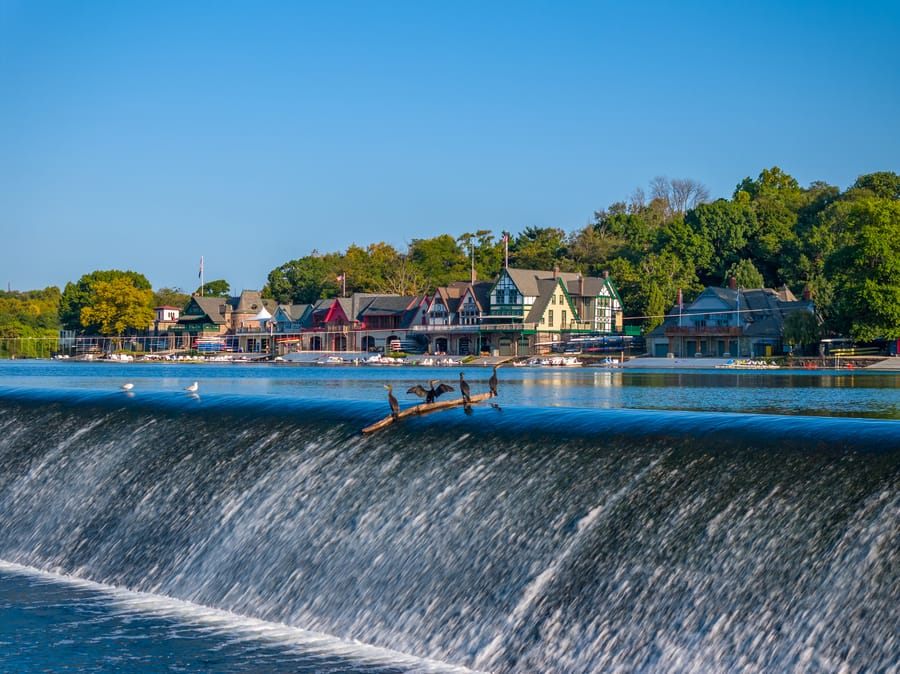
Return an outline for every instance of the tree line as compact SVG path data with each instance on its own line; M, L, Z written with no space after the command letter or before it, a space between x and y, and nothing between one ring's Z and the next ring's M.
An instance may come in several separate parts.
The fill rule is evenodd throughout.
M626 316L647 331L660 323L681 290L688 301L709 285L726 285L732 276L744 288L788 287L798 296L808 290L823 321L821 331L867 341L879 338L900 338L900 177L891 171L866 174L845 190L818 181L805 188L777 166L738 182L730 198L711 201L704 185L689 179L654 178L647 191L637 188L629 198L596 211L588 225L571 232L555 227L528 226L518 233L485 229L413 240L402 253L387 243L354 244L341 253L312 252L269 271L262 295L284 304L307 303L352 291L417 295L456 280L468 279L473 269L480 280L496 279L507 255L512 267L578 272L595 277L609 270L622 296ZM94 271L60 290L0 293L0 336L60 328L113 336L145 327L153 321L152 306L166 304L182 307L190 297L178 288L153 291L145 276L132 271ZM221 279L204 284L203 295L227 297L231 288Z

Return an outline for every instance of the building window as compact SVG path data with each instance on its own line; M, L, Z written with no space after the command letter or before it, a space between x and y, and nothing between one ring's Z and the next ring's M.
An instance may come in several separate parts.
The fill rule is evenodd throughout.
M554 314L553 310L549 310L548 313L548 320L550 327L554 326Z
M565 328L567 324L567 313L564 309L561 313L561 324L563 328Z

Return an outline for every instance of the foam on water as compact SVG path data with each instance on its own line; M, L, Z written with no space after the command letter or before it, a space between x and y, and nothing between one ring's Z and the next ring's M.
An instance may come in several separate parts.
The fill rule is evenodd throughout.
M227 645L242 644L249 649L251 642L304 656L344 658L355 671L371 668L409 672L461 674L472 673L471 669L416 657L354 641L348 641L282 624L269 622L164 596L115 587L64 574L40 570L0 560L0 574L19 575L27 578L30 582L84 591L111 609L110 625L114 620L124 621L137 616L142 620L155 616L172 622L171 632L200 632ZM115 640L115 634L107 631L100 639Z

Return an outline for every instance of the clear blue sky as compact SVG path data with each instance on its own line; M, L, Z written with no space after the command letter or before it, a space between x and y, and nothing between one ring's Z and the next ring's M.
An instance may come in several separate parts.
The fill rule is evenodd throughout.
M484 230L519 232L529 226L581 229L598 209L627 197L654 177L691 178L705 184L713 197L729 197L738 181L776 164L806 186L818 179L845 189L862 173L900 170L900 2L772 1L752 2L435 2L308 2L0 0L0 282L20 290L59 286L97 269L130 269L145 274L154 286L196 289L199 258L205 256L205 280L225 278L235 291L262 288L271 269L303 255L384 241L404 252L411 239Z

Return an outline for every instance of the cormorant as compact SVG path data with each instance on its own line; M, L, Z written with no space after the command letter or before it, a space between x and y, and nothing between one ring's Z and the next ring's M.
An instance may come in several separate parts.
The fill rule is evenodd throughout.
M471 403L470 390L469 384L464 380L464 373L460 371L459 376L460 384L459 382L460 391L466 404Z
M495 364L493 367L493 372L489 380L489 386L491 397L497 397L498 395L497 389L498 383L497 370L500 364Z
M187 388L186 386L184 390L192 393L196 393L199 387L199 382L195 381L189 386Z
M436 399L443 393L455 390L451 386L442 383L435 388L435 384L441 380L429 380L430 389L427 389L420 385L412 386L406 393L414 393L420 397L424 397L426 404L434 403Z
M399 404L392 392L392 386L388 385L383 385L388 391L388 401L391 409L392 417L395 419L397 419L399 415Z

